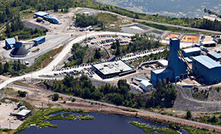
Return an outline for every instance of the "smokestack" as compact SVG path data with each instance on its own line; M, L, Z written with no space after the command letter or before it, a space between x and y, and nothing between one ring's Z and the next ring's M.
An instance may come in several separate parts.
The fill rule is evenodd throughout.
M18 42L18 36L15 36L15 42Z

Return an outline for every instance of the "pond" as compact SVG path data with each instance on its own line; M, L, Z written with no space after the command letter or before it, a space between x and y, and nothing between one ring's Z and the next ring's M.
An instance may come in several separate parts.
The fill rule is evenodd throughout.
M140 123L145 123L149 126L166 128L166 125L150 120L143 119L139 118L131 117L117 115L98 113L87 113L83 115L88 115L93 116L96 118L93 120L57 120L49 121L53 124L55 124L59 127L55 128L51 128L49 127L45 128L41 128L33 126L28 127L28 128L21 132L19 133L22 134L63 134L113 134L145 134L142 129L138 128L128 122L132 121L136 121ZM75 116L82 115L82 114L73 113Z

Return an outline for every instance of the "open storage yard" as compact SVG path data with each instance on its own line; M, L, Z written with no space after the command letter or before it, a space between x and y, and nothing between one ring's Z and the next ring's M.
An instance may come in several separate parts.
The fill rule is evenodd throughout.
M181 40L181 41L186 42L191 42L196 43L199 39L199 35L184 35L182 39Z

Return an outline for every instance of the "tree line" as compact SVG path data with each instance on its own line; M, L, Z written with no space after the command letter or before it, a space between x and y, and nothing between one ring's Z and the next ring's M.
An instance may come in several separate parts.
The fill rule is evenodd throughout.
M8 75L17 76L21 74L23 74L24 71L27 67L23 64L21 64L20 60L13 60L15 61L6 62L4 63L0 62L0 75Z
M95 87L87 76L83 75L82 76L78 78L74 78L73 76L67 75L66 75L64 79L60 81L53 81L45 80L43 83L48 90L51 90L57 92L69 94L87 99L91 99L99 101L103 101L114 104L137 108L141 108L141 107L145 108L154 107L172 107L173 103L176 98L176 92L175 88L171 85L162 86L158 87L156 91L153 92L152 97L151 96L148 100L144 94L144 96L140 95L136 95L132 93L128 92L130 91L130 87L129 83L128 85L126 80L119 80L117 84L117 86L112 86L109 84L107 84L98 88ZM164 105L162 102L163 99Z
M160 38L156 38L154 35L144 34L136 34L136 35L131 37L132 42L131 42L126 46L120 46L120 42L121 41L117 40L115 42L111 44L111 48L115 50L114 51L113 54L117 56L121 56L126 54L129 53L141 51L148 50L155 48L158 48L164 44L160 43Z

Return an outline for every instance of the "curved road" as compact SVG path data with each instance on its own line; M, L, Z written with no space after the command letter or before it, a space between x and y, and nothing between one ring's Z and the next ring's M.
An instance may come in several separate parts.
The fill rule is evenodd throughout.
M42 69L38 71L30 73L25 75L12 78L9 79L0 84L0 89L4 88L4 87L13 82L19 80L26 78L26 77L39 78L39 75L45 74L47 72L51 72L55 66L59 64L59 62L63 60L66 55L71 49L72 48L72 44L82 42L86 37L90 37L96 35L118 35L131 36L134 34L130 34L111 32L96 32L89 34L80 36L68 43L65 47L58 55L49 65ZM194 126L201 128L206 128L210 130L216 130L217 132L221 132L221 127L198 122L182 119L179 118L166 115L162 115L157 113L147 111L139 109L135 109L121 106L116 106L111 104L100 102L89 100L85 100L91 102L95 102L101 104L113 107L124 108L135 110L140 112L145 113L145 115L146 117L157 118L157 119L169 121L174 122L185 125Z

